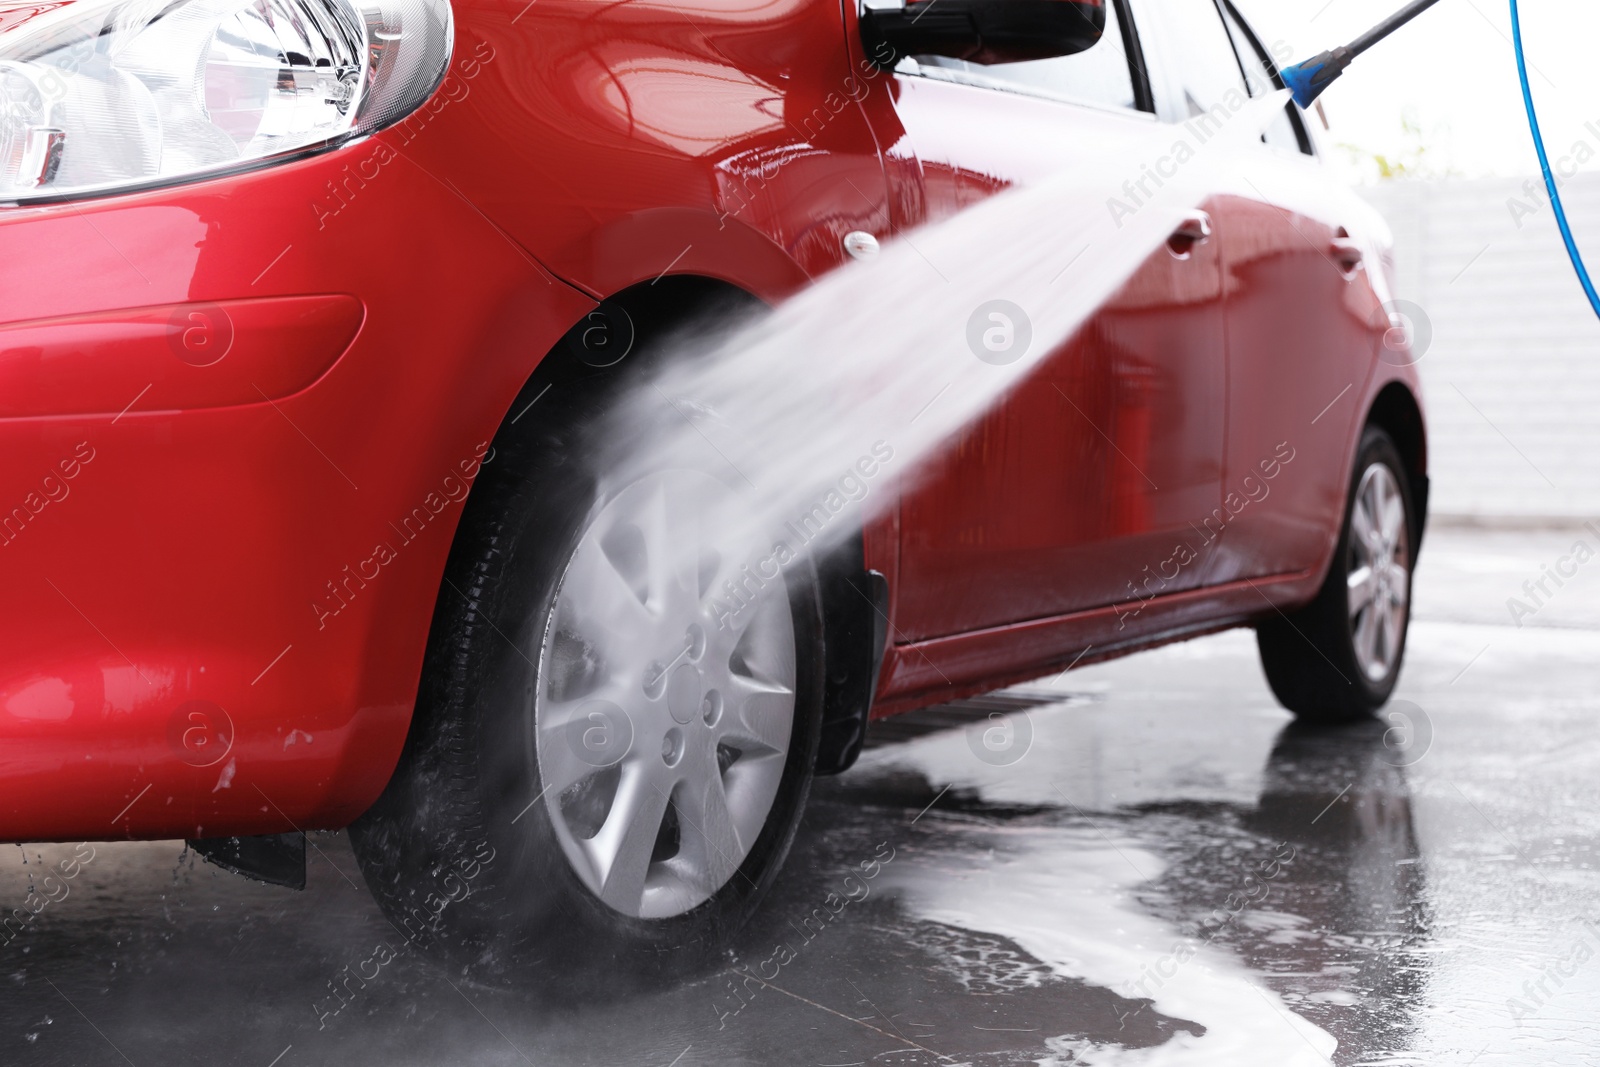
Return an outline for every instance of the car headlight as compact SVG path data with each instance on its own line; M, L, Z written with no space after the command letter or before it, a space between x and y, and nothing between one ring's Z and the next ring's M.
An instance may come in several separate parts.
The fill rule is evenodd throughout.
M0 2L0 202L22 203L128 190L245 169L335 145L403 119L430 96L447 70L454 35L449 0L70 0L18 10Z

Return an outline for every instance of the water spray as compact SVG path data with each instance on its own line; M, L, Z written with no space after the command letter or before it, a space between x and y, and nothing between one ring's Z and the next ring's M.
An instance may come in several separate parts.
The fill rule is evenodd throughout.
M1010 189L918 230L913 240L890 240L876 257L851 262L824 276L770 312L723 337L683 336L675 347L694 358L667 361L666 369L619 407L604 437L645 467L732 468L730 480L747 490L727 501L728 512L702 517L734 554L752 553L752 572L780 536L790 549L820 554L899 499L873 482L880 467L906 487L959 430L981 416L1084 325L1245 161L1290 97L1283 89L1248 101L1215 132L1189 146L1186 161L1128 213L1083 209L1122 196L1125 181L1173 151L1171 128L1143 125L1120 149L1090 157L1037 183ZM986 334L1003 308L1007 334L1003 349L990 348ZM640 476L624 461L615 477L621 486ZM679 410L663 425L657 414L665 397Z
M1281 77L1301 108L1309 108L1322 92L1339 77L1354 59L1434 5L1439 0L1415 0L1348 44L1323 52L1304 62L1281 70ZM1546 186L1567 252L1592 309L1600 317L1600 297L1589 275L1571 230L1548 158L1531 93L1521 32L1517 0L1510 0L1513 42L1524 103Z

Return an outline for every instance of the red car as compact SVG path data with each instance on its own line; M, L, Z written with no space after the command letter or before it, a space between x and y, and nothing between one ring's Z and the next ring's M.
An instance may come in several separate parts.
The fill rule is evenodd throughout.
M678 325L778 302L856 251L1169 126L1175 135L1278 85L1273 58L1226 0L806 0L176 0L32 0L0 6L0 554L0 839L185 838L235 870L303 885L305 830L349 828L368 883L397 927L492 971L569 947L633 960L725 944L777 873L814 776L848 768L875 718L1212 631L1254 625L1270 685L1290 711L1319 721L1369 715L1390 696L1401 662L1428 487L1417 375L1392 304L1383 222L1324 174L1307 120L1290 104L1231 188L1220 189L1085 327L934 461L932 471L842 547L750 588L729 621L730 564L709 551L688 573L666 561L700 532L693 516L738 491L713 470L648 469L621 485L608 476L605 416ZM1101 210L1123 210L1152 190L1144 173Z

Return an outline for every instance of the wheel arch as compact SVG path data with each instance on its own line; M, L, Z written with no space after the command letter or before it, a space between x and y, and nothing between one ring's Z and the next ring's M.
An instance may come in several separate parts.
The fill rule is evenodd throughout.
M1425 425L1420 405L1411 389L1403 382L1397 380L1390 382L1381 389L1370 407L1366 424L1381 427L1395 443L1407 468L1406 474L1415 512L1414 545L1420 546L1427 519L1430 484L1428 472L1428 455Z
M550 391L548 402L560 403L557 387L561 381L602 375L611 378L606 389L618 392L638 383L660 365L660 355L671 352L669 342L697 321L723 322L758 313L770 302L757 292L724 279L696 273L679 273L629 285L607 296L573 322L559 340L540 358L496 425L490 440L496 442ZM825 664L824 731L816 762L817 774L839 773L852 765L861 748L873 692L885 650L884 624L889 587L881 575L864 567L862 535L856 531L815 561L823 609L823 644ZM596 326L613 328L620 308L631 332L629 352L608 367L583 367L575 355L583 349L585 334ZM441 572L430 630L438 624L438 612L452 595ZM408 737L421 727L415 714L408 726ZM632 359L634 349L647 358ZM427 680L419 680L419 696Z

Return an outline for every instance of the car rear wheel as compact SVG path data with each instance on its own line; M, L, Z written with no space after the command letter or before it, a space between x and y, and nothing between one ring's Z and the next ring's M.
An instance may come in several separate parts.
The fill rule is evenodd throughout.
M1316 598L1301 610L1264 619L1257 627L1258 645L1268 681L1278 701L1304 721L1340 722L1371 716L1391 696L1401 670L1408 629L1417 523L1404 465L1392 439L1380 427L1368 426L1363 435L1349 493L1345 520L1327 577Z
M571 384L568 409L531 431L502 432L469 501L441 590L413 728L391 784L350 833L365 877L389 919L411 939L438 947L478 976L576 990L586 974L611 989L697 965L725 949L774 878L792 840L810 785L820 729L822 670L821 617L815 573L804 558L752 583L749 554L708 523L738 497L736 478L713 462L700 469L623 466L605 432L608 389L591 381ZM725 585L744 571L741 600L730 602ZM664 400L662 418L681 418Z

